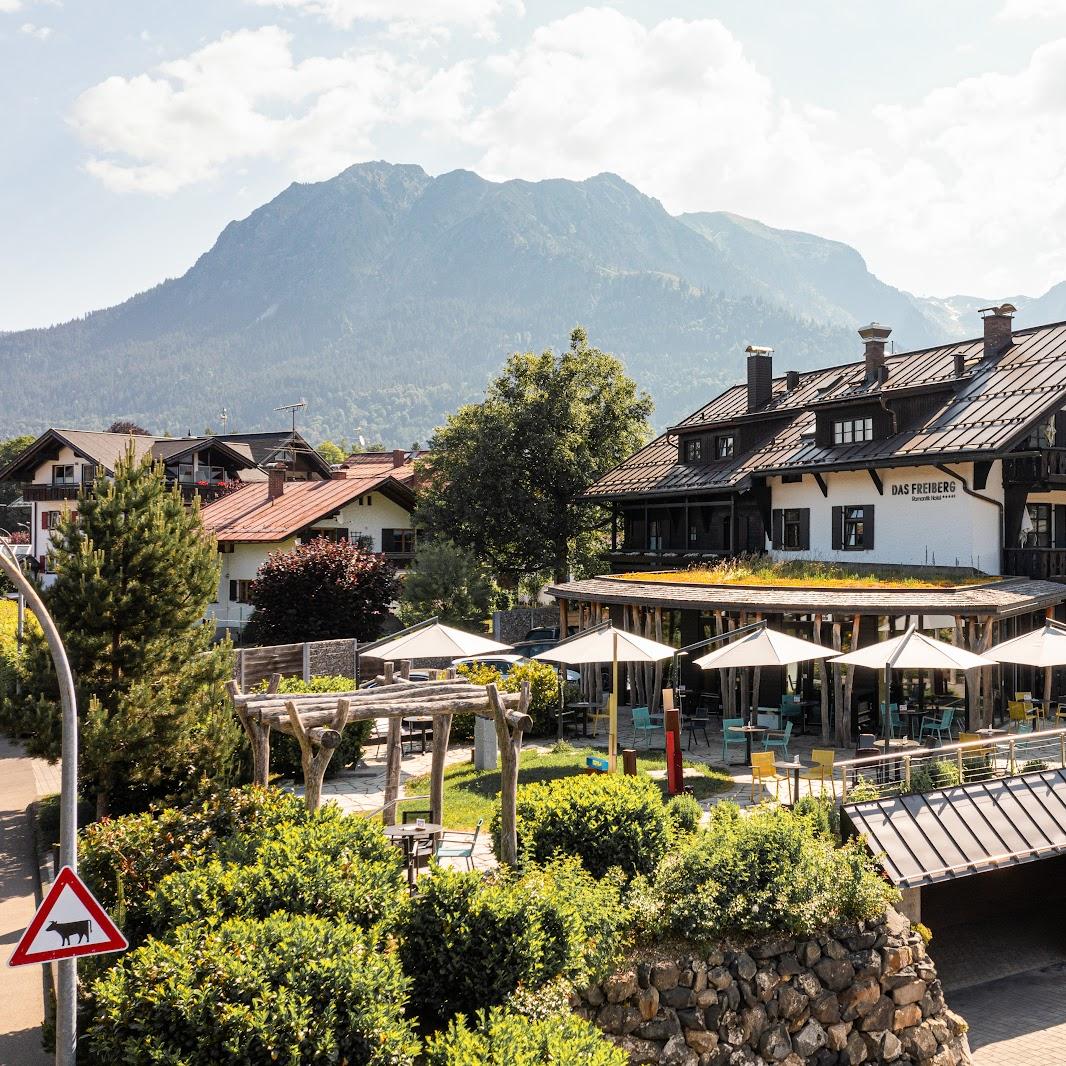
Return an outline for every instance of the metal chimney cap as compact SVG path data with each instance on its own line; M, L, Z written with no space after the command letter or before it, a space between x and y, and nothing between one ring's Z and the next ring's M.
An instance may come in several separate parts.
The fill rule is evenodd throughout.
M755 345L748 345L745 350L748 354L771 354L774 350L772 347Z
M877 341L886 341L892 331L892 328L876 322L872 322L868 325L861 328L857 331L860 337L864 342Z

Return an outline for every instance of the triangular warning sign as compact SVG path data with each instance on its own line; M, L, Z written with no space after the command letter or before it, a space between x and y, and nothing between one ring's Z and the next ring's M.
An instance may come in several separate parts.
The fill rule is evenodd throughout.
M9 966L43 963L89 955L122 951L129 947L128 942L78 875L68 866L64 865L8 962Z

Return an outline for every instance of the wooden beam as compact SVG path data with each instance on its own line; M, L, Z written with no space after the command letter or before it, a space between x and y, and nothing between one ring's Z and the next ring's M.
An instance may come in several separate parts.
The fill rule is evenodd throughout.
M314 743L301 722L300 714L295 704L291 700L288 704L291 727L300 747L305 789L305 805L310 813L317 811L321 804L321 792L325 771L336 747L339 743L340 734L346 724L349 706L347 701L340 699L331 724L331 731L336 734L336 744L331 743L334 738L330 737L330 747ZM320 741L323 734L319 734Z
M518 861L517 830L516 821L518 775L523 729L509 726L496 684L491 683L485 688L494 711L494 718L501 763L500 862L515 867ZM521 686L519 712L527 718L530 701L530 687L528 682L523 682Z
M396 824L397 818L396 808L398 799L401 763L401 719L396 717L389 720L387 742L384 793L384 807L382 813L383 824L387 826Z
M475 691L469 697L431 703L415 700L408 702L391 702L379 707L365 705L351 710L348 719L353 722L379 718L400 719L413 716L465 713L471 713L484 718L493 718L493 712L483 690ZM331 708L318 706L306 711L297 697L296 702L305 728L317 727L330 721L336 706L336 700ZM508 706L506 713L510 724L528 729L527 716L523 716L519 710L511 708L519 702L518 694L502 694L501 701ZM271 709L262 713L262 724L284 731L289 712Z
M866 467L867 470L879 495L884 496L884 489L883 482L877 471L872 467Z
M824 498L827 498L828 494L828 490L826 482L820 473L816 471L812 472L813 477L821 492Z

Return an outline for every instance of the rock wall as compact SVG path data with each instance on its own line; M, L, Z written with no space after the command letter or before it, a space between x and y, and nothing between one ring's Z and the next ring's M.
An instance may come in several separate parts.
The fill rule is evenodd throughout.
M593 1021L629 1053L632 1064L658 1063L662 1066L758 1066L767 1062L793 1066L856 1066L861 1063L890 1063L899 1066L957 1066L971 1062L964 1021L946 1007L940 981L922 939L903 915L891 909L881 921L839 928L813 939L767 941L739 951L715 950L705 955L659 955L640 960L581 992L575 1004L576 1013Z

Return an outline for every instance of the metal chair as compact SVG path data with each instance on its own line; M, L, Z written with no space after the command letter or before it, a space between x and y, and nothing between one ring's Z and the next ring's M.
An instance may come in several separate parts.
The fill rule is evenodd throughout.
M1017 732L1031 732L1036 718L1036 714L1025 701L1017 699L1008 701L1009 728Z
M644 733L646 747L649 742L649 737L652 732L658 733L662 729L662 725L653 721L648 708L644 706L631 708L633 734Z
M939 743L943 745L945 734L950 742L951 738L951 730L954 718L954 710L949 708L943 711L939 719L931 716L922 717L919 734L919 742L927 737L935 736Z
M484 821L480 818L473 833L454 831L445 832L437 849L436 855L438 859L447 858L459 858L465 861L469 870L474 870L473 861L474 849Z
M814 748L810 754L815 766L800 772L800 779L808 781L809 791L813 797L813 781L819 781L824 793L824 785L828 781L831 787L833 798L836 798L834 766L835 762L835 750Z
M763 742L763 751L769 751L776 749L780 750L786 758L790 756L788 748L793 729L793 723L789 720L785 725L784 729L780 731L769 731Z
M774 757L773 752L752 752L752 787L751 791L752 803L756 803L756 788L760 789L769 783L773 783L775 787L775 798L780 799L779 792L781 780L787 780L786 776L777 773L774 763Z
M905 736L907 731L907 726L900 712L899 703L889 703L889 726L890 734L893 738L897 738ZM882 716L884 713L884 705L883 702L880 706Z
M723 762L729 763L729 747L739 747L746 751L747 747L745 736L736 731L745 724L743 718L736 718L732 719L723 719Z
M424 839L416 839L409 841L409 859L416 869L423 869L434 854L437 841L434 836L429 836ZM432 810L405 810L401 812L402 824L414 824L420 818L427 822L432 822Z
M710 746L710 740L707 728L710 721L709 716L698 711L688 715L684 720L688 733L688 748L691 749L696 739L696 732L700 730L703 734L705 743Z
M605 723L609 725L609 695L604 695L600 704L589 714L588 719L591 725L591 735L598 738L599 732L599 726L601 722Z

